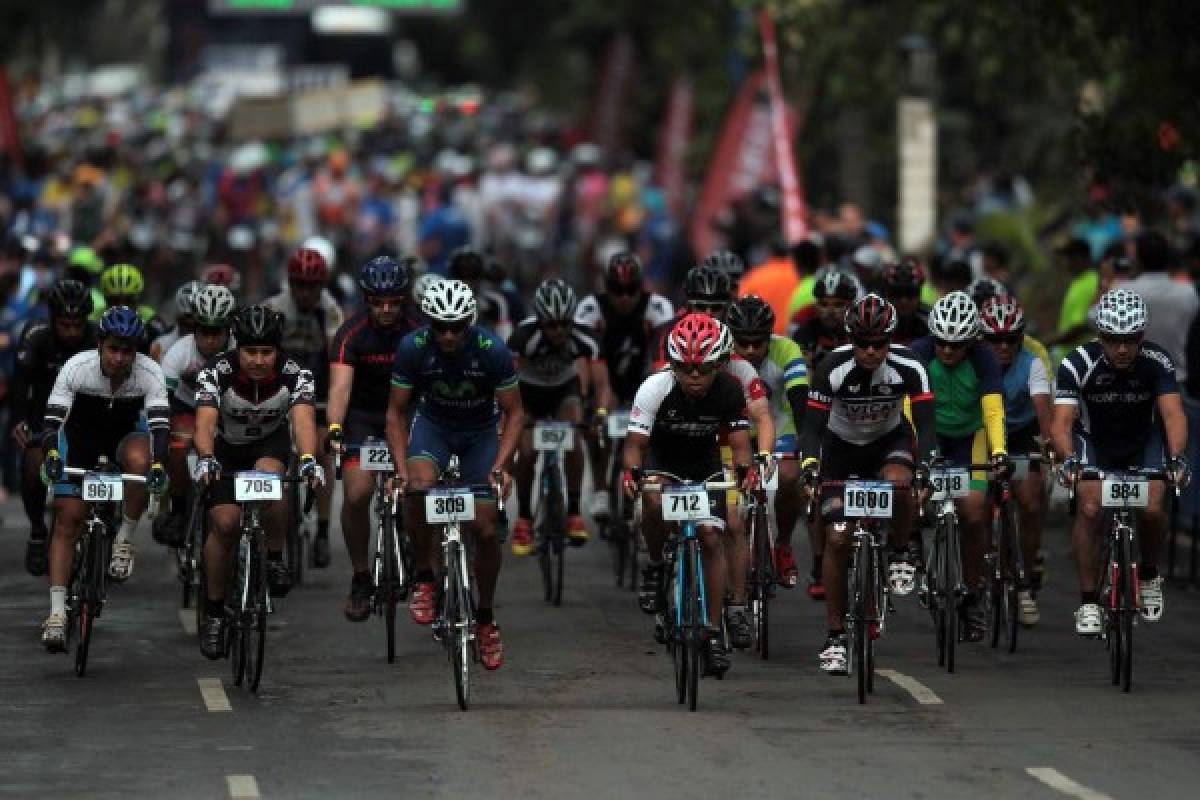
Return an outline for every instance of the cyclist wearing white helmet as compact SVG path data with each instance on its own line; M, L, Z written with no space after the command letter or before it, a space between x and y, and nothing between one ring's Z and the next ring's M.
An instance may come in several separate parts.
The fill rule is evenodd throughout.
M947 467L964 467L990 460L994 474L1006 474L1011 468L1007 450L1002 370L996 356L979 340L980 326L978 310L967 293L956 290L939 299L931 310L928 322L931 335L914 341L912 348L927 367L934 391L939 449ZM970 477L970 493L956 502L962 525L963 544L962 559L965 582L969 593L965 599L964 638L972 642L980 641L985 634L986 620L980 591L986 533L986 504L987 472L973 472Z
M458 456L463 484L480 485L499 480L503 496L510 488L509 470L523 427L523 410L512 355L505 343L493 333L475 325L476 303L469 287L459 280L445 279L426 289L421 308L431 323L403 337L396 351L386 418L387 438L395 461L397 480L423 489L432 485L454 456ZM501 560L501 546L496 534L496 499L490 495L477 498L476 519L471 528L475 541L475 572L478 582L478 638L481 661L487 670L499 669L503 662L503 648L494 615L494 596ZM416 578L409 611L417 624L430 625L436 614L435 575L439 567L439 549L433 546L432 531L425 523L421 504L409 503L407 524L418 555Z
M1186 485L1190 473L1185 457L1188 429L1174 364L1164 348L1144 338L1148 313L1142 297L1131 291L1117 288L1102 295L1094 316L1098 337L1070 352L1060 365L1057 376L1053 434L1055 449L1063 458L1059 475L1064 484L1073 482L1084 465L1111 470L1164 467L1178 485ZM1100 553L1100 483L1091 481L1077 484L1078 512L1074 521L1073 538L1082 603L1075 615L1076 633L1087 636L1102 634L1103 622L1097 587ZM1164 484L1152 480L1148 507L1141 512L1140 613L1150 623L1160 619L1164 609L1162 581L1157 565L1166 518L1163 510Z

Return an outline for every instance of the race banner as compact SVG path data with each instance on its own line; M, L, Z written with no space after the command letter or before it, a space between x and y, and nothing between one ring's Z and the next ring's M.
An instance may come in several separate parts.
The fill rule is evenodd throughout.
M661 130L656 168L656 183L663 190L668 210L676 220L682 219L684 211L684 162L690 140L694 105L694 96L691 82L681 75L674 81L668 101L665 120Z
M805 203L792 148L793 132L786 103L783 94L779 70L778 50L774 23L768 8L764 7L758 15L763 42L766 84L770 101L774 156L778 169L778 181L783 199L782 226L785 239L789 243L799 242L807 236L808 230Z

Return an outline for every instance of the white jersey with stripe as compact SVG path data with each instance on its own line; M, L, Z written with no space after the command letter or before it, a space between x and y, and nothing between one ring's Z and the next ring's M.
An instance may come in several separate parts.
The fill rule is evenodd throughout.
M164 378L160 365L148 356L137 353L129 375L116 389L102 369L100 351L93 349L78 353L66 361L58 375L47 401L45 420L49 428L64 427L69 435L88 436L100 431L134 432L144 414L151 431L169 428L168 403Z
M812 378L809 393L810 405L829 407L828 429L841 439L854 444L869 444L896 428L902 420L905 396L911 397L914 402L929 400L932 390L927 372L915 354L908 347L892 346L880 366L871 372L857 365L851 345L842 345L828 354Z

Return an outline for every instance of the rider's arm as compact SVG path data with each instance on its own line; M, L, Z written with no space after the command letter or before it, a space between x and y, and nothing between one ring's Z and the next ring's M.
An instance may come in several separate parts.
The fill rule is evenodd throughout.
M595 400L597 408L612 409L613 399L607 364L603 359L589 360L590 372L595 394Z
M1167 455L1172 457L1184 455L1187 449L1188 427L1188 421L1182 405L1181 393L1176 392L1160 395L1157 400L1157 407L1163 423L1166 435Z
M495 396L503 416L500 440L495 463L492 469L507 469L517 448L524 425L524 413L519 389L516 385L497 390Z
M77 388L75 380L79 372L78 365L82 353L67 361L56 377L54 385L48 398L43 422L42 445L45 450L57 449L60 430L72 406Z
M992 392L984 395L980 398L984 424L992 455L1007 453L1006 438L1006 428L1004 402L1002 394Z
M195 418L195 427L193 437L193 445L197 455L202 458L212 456L215 448L215 438L219 412L216 406L197 404Z
M317 445L316 420L315 406L310 402L297 402L292 407L289 413L297 451L302 455L311 455L315 453Z
M1030 364L1029 376L1027 387L1034 407L1041 439L1049 445L1053 422L1053 412L1052 389L1044 363L1036 356Z
M758 448L759 452L769 453L773 451L775 440L774 423L768 399L764 397L747 404L746 411L755 429Z
M1057 458L1064 459L1074 455L1074 427L1079 411L1079 405L1082 401L1080 380L1081 366L1086 374L1086 360L1080 352L1084 349L1080 347L1068 354L1061 363L1058 369L1055 386L1055 401L1052 431L1052 442Z
M792 340L785 337L772 337L772 348L778 348L783 374L784 393L790 408L794 427L797 433L802 430L802 424L807 403L809 377L806 362L801 348Z
M797 456L801 463L808 459L819 459L822 440L827 427L833 400L830 378L830 362L827 358L824 364L814 374L807 398L803 427L798 428L799 439Z
M936 425L936 404L928 372L922 361L918 359L906 374L906 391L912 422L917 436L917 449L916 453L918 462L930 462L936 458L938 451Z
M998 360L990 348L979 342L971 348L969 356L978 376L983 422L992 456L1007 453L1005 410L1003 394L1003 372Z
M645 461L645 455L649 447L650 437L646 434L629 431L625 439L622 454L623 469L629 470L641 468Z
M152 442L152 462L156 464L165 464L167 457L170 440L170 418L166 386L161 368L158 363L146 357L138 356L136 366L149 370L146 392L143 397L144 411Z
M728 443L732 452L732 463L738 467L749 466L753 460L751 439L748 430L743 429L729 432Z
M348 406L355 368L344 363L334 363L330 364L330 384L328 397L327 416L328 423L340 425L344 423Z
M412 394L412 388L400 386L393 383L390 392L386 415L386 424L385 433L395 464L403 465L407 457L408 437L408 427L407 410Z
M35 341L45 334L34 332L47 330L43 324L35 324L26 328L22 335L17 349L12 381L9 391L10 412L9 420L13 425L25 423L29 405L30 377L41 360L36 350Z

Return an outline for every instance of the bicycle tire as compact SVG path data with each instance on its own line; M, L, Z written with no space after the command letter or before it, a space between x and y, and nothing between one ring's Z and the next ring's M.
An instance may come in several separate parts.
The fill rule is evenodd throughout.
M1000 572L1001 554L999 550L985 557L985 567L984 571L986 584L983 596L988 606L987 610L989 646L993 649L998 648L1001 634L1005 627L1003 603L1002 597L1004 586Z
M302 534L304 518L301 500L300 484L288 484L288 527L285 541L286 559L293 583L296 587L302 584L306 565L305 538Z
M943 569L945 528L944 521L940 520L935 525L935 533L927 562L925 576L928 605L935 633L935 649L938 667L945 666L946 649L945 642L945 617L946 597L944 589L941 584Z
M1018 642L1019 620L1019 593L1021 582L1025 577L1021 562L1021 534L1019 518L1015 503L1008 503L1005 507L1003 520L1006 558L1001 561L1005 583L1005 621L1008 639L1008 651L1011 655L1016 652Z
M252 546L251 573L251 585L253 589L252 607L250 611L251 618L247 620L248 624L247 671L249 676L249 687L251 692L257 692L261 681L265 661L269 599L266 571L266 552L265 535L262 531L258 531Z
M947 526L947 555L944 565L945 572L943 577L947 592L946 615L945 619L946 661L945 667L948 673L954 673L956 668L956 655L960 623L960 613L962 574L959 532L956 519L952 517Z
M232 623L229 627L231 654L231 668L234 685L242 686L246 672L248 637L245 609L245 600L246 594L243 588L246 577L247 563L249 548L243 548L240 539L234 561L233 580L228 584L236 594L232 607ZM226 602L229 603L228 590Z
M78 677L85 677L96 620L100 614L104 591L103 586L105 571L108 567L109 553L107 533L102 527L100 530L88 530L85 535L88 542L84 562L88 565L86 574L81 582L82 599L79 621L79 636L76 646L75 670Z
M1139 590L1132 579L1132 538L1135 534L1131 526L1123 545L1122 593L1120 621L1123 647L1121 663L1121 687L1123 692L1130 693L1132 686L1133 652L1133 633L1137 608L1137 599L1135 592Z
M688 653L683 637L685 622L686 605L682 601L683 594L687 587L684 578L684 560L682 547L679 547L669 569L664 575L665 589L663 593L666 601L660 605L663 614L667 647L672 659L677 703L683 705L687 700L687 688L689 672Z
M561 483L561 477L558 458L545 460L543 469L548 471L548 485L546 490L547 512L545 519L548 527L549 537L548 543L551 564L549 601L556 607L562 606L565 565L566 510Z
M762 661L769 659L769 610L773 577L773 569L770 542L769 523L765 507L759 503L751 522L754 547L753 566L754 564L753 603L757 606L754 610L756 648Z
M867 604L867 594L869 590L868 544L866 539L859 538L856 543L848 577L852 587L851 624L853 628L852 647L853 669L856 675L858 703L865 704L867 692L867 643L869 639Z
M446 627L445 641L455 689L456 700L461 710L468 711L470 699L470 683L469 660L464 657L467 651L466 640L468 633L464 624L462 578L459 574L459 564L458 553L455 548L449 554L450 563L447 567L444 585L444 616Z
M397 587L399 580L397 558L397 551L399 547L397 533L391 517L390 509L385 507L378 523L381 529L381 534L378 538L382 552L376 555L382 559L382 569L380 569L382 614L385 630L387 664L395 663L396 615L398 602Z
M1109 657L1109 675L1112 686L1117 686L1121 683L1122 657L1121 627L1119 623L1119 602L1114 606L1113 597L1115 593L1119 597L1119 583L1116 593L1113 589L1114 570L1113 566L1114 556L1112 550L1112 518L1107 518L1105 527L1107 531L1102 550L1099 579L1097 583L1104 617L1104 638Z
M699 581L703 580L703 572L697 539L691 539L686 541L685 554L687 591L686 596L687 612L685 625L686 643L691 670L687 678L687 703L690 711L696 711L698 704L699 677L701 670L700 665L703 658L701 651L707 637L707 633L704 626L705 621L701 613L700 595L701 591Z

